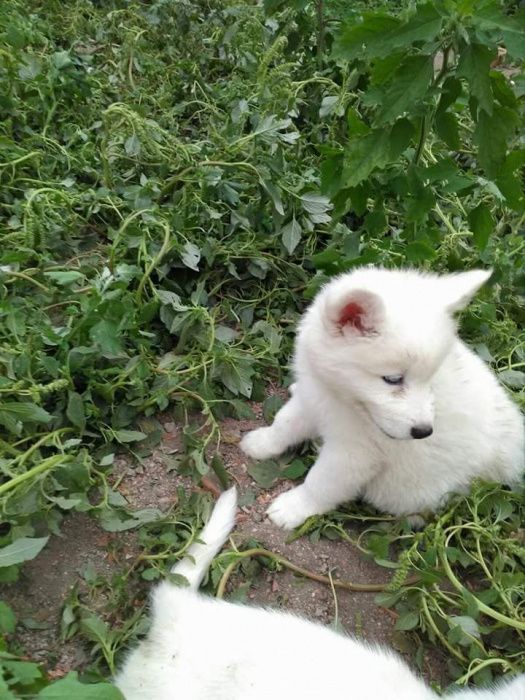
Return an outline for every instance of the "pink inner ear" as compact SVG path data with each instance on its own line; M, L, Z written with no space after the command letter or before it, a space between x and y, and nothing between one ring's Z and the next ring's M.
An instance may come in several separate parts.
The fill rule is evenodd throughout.
M339 319L339 324L342 326L349 324L357 330L361 332L365 332L365 327L363 323L365 312L362 306L355 302L351 302L345 305L341 311Z

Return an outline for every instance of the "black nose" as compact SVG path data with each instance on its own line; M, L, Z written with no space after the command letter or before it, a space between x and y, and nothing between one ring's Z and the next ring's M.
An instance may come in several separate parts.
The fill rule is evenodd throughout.
M431 425L421 424L423 425L418 425L411 428L411 434L412 438L417 439L422 439L428 437L433 434L433 429Z

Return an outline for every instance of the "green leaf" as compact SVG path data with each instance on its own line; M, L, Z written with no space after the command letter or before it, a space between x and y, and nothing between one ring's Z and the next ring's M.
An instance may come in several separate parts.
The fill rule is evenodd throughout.
M270 488L281 475L281 470L278 464L272 460L248 464L247 471L261 488Z
M404 48L415 42L421 42L430 41L439 35L443 21L443 19L436 7L434 2L430 2L417 5L415 13L404 23L388 33L385 39L389 45L395 48L402 47Z
M84 430L86 422L84 407L84 402L82 397L78 392L68 391L68 403L66 411L66 415L72 423L82 431Z
M503 106L508 107L512 109L516 109L518 105L518 101L509 81L505 75L498 71L491 71L490 78L494 96L497 101Z
M400 615L396 621L395 626L395 630L401 630L405 631L413 629L419 625L419 612L415 610L404 613Z
M494 227L495 223L490 210L486 204L480 203L478 206L469 212L468 219L470 227L473 233L473 239L478 249L482 252L486 247Z
M500 168L505 160L507 149L507 141L520 121L516 112L506 107L495 105L491 116L485 111L480 112L478 121L474 136L478 146L478 158L488 177L496 177Z
M183 263L189 268L195 271L199 271L198 264L201 258L201 251L197 246L190 242L186 242L183 247L183 251L181 257Z
M331 217L327 214L333 207L328 197L314 192L307 192L300 197L302 205L306 212L310 215L310 219L315 223L328 223Z
M276 413L284 404L283 400L280 396L276 395L271 395L264 400L263 407L263 416L265 421L269 423L274 419Z
M292 254L300 241L301 237L302 229L299 223L298 223L294 217L287 225L282 228L281 234L282 242L289 254Z
M525 16L522 10L514 17L504 14L499 8L496 3L480 3L473 14L472 19L473 25L492 34L494 38L494 43L500 43L501 40L513 58L525 58Z
M0 549L0 567L6 567L10 566L34 559L48 542L49 537L37 538L31 538L23 537L16 540L11 544Z
M525 387L525 374L524 372L512 369L508 369L500 372L498 374L499 379L504 383L510 387L518 389Z
M307 467L301 459L294 459L282 472L282 476L288 479L297 479L303 476L307 471Z
M458 625L461 629L465 633L480 639L480 632L478 624L472 617L468 616L456 616L452 615L450 618L449 624Z
M117 687L109 683L102 683L86 684L78 682L78 674L75 672L70 672L66 677L41 690L37 697L43 700L125 700L124 696Z
M336 38L334 49L334 57L352 60L361 56L368 60L390 55L393 51L399 48L405 49L415 42L424 42L433 40L440 32L443 19L435 7L434 3L430 2L417 6L416 11L403 22L396 18L383 13L364 13L362 22L347 25Z
M487 114L492 115L493 101L492 89L489 75L491 62L494 58L494 52L482 44L472 43L464 47L461 51L457 71L457 75L465 78L469 88L470 94L476 97L480 106Z
M377 168L384 168L390 159L390 140L388 131L384 129L377 129L364 136L351 141L347 145L344 156L344 164L342 178L342 187L352 187L357 185L368 178L371 173Z
M438 105L437 111L438 113L446 111L450 106L454 104L462 93L462 89L463 89L461 81L455 77L451 76L445 80L441 88L441 96Z
M249 399L252 392L253 381L252 383L253 368L249 363L236 362L235 364L231 363L223 363L220 368L220 378L223 384L235 395L241 394Z
M49 413L39 406L33 403L27 402L6 402L4 403L0 403L0 411L8 414L24 423L28 422L47 423L53 418Z
M124 148L127 155L133 157L139 155L141 150L141 145L139 139L136 134L134 134L127 138L124 144Z
M275 208L276 212L282 216L285 214L282 199L281 194L277 186L270 182L266 181L262 183L262 185L269 195L272 201Z
M408 244L405 249L405 258L411 263L419 263L430 260L436 257L436 252L430 244L422 240L420 241L413 241Z
M402 118L395 122L390 133L390 152L389 156L390 160L396 160L406 149L409 145L414 133L414 126L408 119Z
M359 23L353 23L343 28L336 39L333 52L335 57L353 60L365 53L368 59L383 56L389 54L392 48L385 40L388 33L400 26L400 21L390 15L378 13L363 14L363 20Z
M496 180L497 185L504 197L507 205L511 208L520 213L525 212L525 194L520 175L518 170L525 162L525 149L520 149L514 151L509 154L500 168Z
M16 623L16 618L12 610L4 601L0 600L0 634L11 634L15 631Z
M3 660L1 664L7 673L11 675L16 680L17 684L20 684L24 686L31 685L38 679L42 678L42 673L38 664L26 661L27 660Z
M374 120L375 125L390 123L422 101L427 93L433 76L433 66L431 56L425 55L407 56L394 74L389 82L381 91L381 106Z
M103 352L113 356L121 354L123 350L123 346L119 337L119 332L118 325L113 321L105 320L101 320L92 327L89 333L91 339L98 344L102 351Z
M448 112L440 112L438 111L435 118L435 127L438 135L446 144L451 150L460 150L460 139L457 118L455 114Z
M115 438L118 442L123 443L128 443L140 441L146 439L147 435L141 431L137 431L125 429L112 431Z
M48 272L44 272L44 275L54 281L58 284L64 286L70 285L74 282L85 279L82 273L75 271L50 271Z

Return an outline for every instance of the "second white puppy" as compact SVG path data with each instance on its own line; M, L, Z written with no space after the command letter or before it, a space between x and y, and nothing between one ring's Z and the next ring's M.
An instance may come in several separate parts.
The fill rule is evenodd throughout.
M291 529L311 515L322 514L359 495L379 509L399 516L438 508L449 493L466 491L474 477L511 483L519 479L523 471L524 433L522 416L483 361L457 337L453 314L464 307L492 272L479 270L442 276L420 273L416 271L363 268L336 278L322 289L302 319L297 337L294 365L296 379L291 400L277 413L273 425L247 433L241 442L241 449L253 459L268 459L305 440L320 437L323 443L317 460L303 484L278 497L267 512L276 524Z
M191 587L179 588L168 582L161 583L154 592L151 631L129 656L115 681L127 700L319 700L323 698L347 698L351 700L439 700L437 696L396 655L378 647L370 647L323 627L286 613L232 604L199 594L197 589L213 557L219 550L233 525L236 505L236 494L234 488L221 496L209 522L196 543L188 551L190 558L176 565L173 571L186 577ZM484 691L464 690L447 696L447 700L525 700L525 674L512 681Z

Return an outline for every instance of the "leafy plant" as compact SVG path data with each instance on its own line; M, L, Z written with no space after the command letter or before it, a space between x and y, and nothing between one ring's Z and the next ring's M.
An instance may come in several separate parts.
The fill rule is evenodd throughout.
M82 634L91 640L96 670L112 669L120 647L140 629L139 610L126 604L128 587L161 577L167 564L183 552L206 507L200 498L182 498L177 514L152 509L130 512L111 479L117 450L144 454L160 439L158 428L141 420L169 407L182 426L184 449L175 466L197 482L212 469L224 484L229 479L220 455L220 420L252 417L248 399L263 400L266 379L283 380L296 322L308 299L326 277L361 264L416 264L446 271L480 264L495 267L495 285L462 318L463 331L522 403L525 384L523 322L523 79L518 69L524 53L523 12L495 0L342 4L339 0L251 3L228 1L106 3L4 0L0 16L0 581L15 582L23 562L36 555L71 510L88 513L111 533L137 529L144 552L128 571L107 582L89 579L90 589L108 588L116 608L102 613L74 597L65 606L64 635ZM1 662L6 693L90 694L115 692L72 675L49 685L40 668L13 652L14 621L1 607L5 639ZM298 479L309 464L308 455L281 469L273 464L252 476L268 485L281 476ZM456 600L434 624L464 657L459 631L447 638L450 617L473 617ZM473 660L474 679L485 679L493 634L480 631L485 655ZM414 621L421 602L410 589L404 599L405 626ZM503 663L489 665L495 670L520 666L507 644ZM431 528L418 541L422 552L439 533ZM380 537L370 544L378 560L387 555ZM507 49L506 73L494 64L502 46ZM275 398L263 405L268 420L279 405ZM470 532L459 529L457 546L470 542ZM453 516L469 522L463 500ZM322 531L335 537L342 529L333 522ZM418 548L410 550L410 565L420 566ZM418 617L417 624L434 635L429 621ZM508 551L510 568L518 554Z

